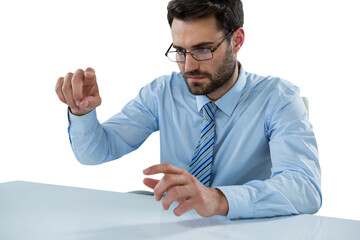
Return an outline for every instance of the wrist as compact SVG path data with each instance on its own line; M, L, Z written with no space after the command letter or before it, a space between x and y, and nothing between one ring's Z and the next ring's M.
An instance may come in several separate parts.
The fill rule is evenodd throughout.
M85 115L92 111L92 110L77 109L73 109L69 107L68 108L69 113L70 113L75 116L80 117Z
M219 215L226 216L228 213L229 209L229 205L227 200L225 196L222 192L222 191L217 188L214 188L215 191L217 196L217 207L214 215Z

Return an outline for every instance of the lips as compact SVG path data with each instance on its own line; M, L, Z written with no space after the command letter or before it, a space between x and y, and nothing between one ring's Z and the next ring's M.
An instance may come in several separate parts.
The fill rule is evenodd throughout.
M205 71L193 70L194 71L185 72L183 75L186 80L191 83L200 82L205 81L203 80L207 78L211 79L211 74Z
M201 81L206 77L202 76L189 76L188 75L187 80L193 82L197 82Z

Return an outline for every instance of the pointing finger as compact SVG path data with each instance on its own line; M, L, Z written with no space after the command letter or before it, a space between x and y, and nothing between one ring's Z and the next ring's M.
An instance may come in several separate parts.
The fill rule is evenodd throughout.
M84 79L86 83L85 84L85 85L89 85L94 83L95 81L96 83L96 79L95 70L92 68L87 68L84 73Z
M181 168L175 166L168 163L163 163L155 165L154 165L142 171L146 175L150 175L162 173L167 174L180 174L184 172L185 170Z

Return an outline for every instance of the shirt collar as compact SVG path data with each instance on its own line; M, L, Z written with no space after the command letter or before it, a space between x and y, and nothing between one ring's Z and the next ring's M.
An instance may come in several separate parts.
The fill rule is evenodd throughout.
M246 80L245 73L241 64L239 62L240 68L240 73L238 78L236 82L232 88L225 94L219 99L215 102L215 103L219 109L220 109L229 117L231 116L236 106L241 95L242 90L245 86ZM204 95L198 95L197 97L196 95L197 108L200 113L202 107L207 103L211 100Z

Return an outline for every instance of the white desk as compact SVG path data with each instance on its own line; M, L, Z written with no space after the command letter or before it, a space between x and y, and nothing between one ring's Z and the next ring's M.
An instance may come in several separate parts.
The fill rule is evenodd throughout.
M360 240L360 221L356 221L308 215L304 215L274 218L230 221L223 217L201 218L193 210L180 217L173 216L172 211L163 211L160 203L155 201L152 196L102 191L26 182L17 181L0 184L0 240L7 240L46 240L60 240L81 239L88 240L137 239L242 239L292 239L320 239L329 240L333 239Z

